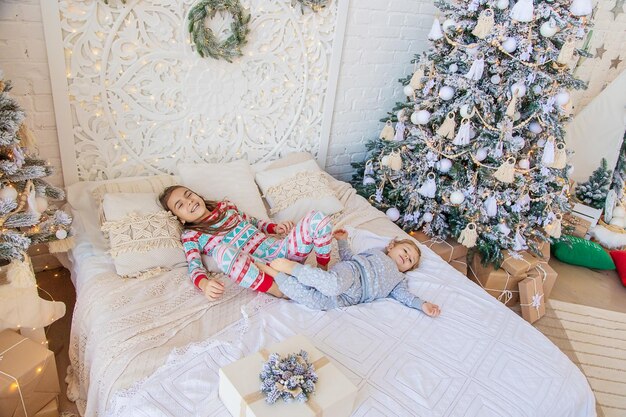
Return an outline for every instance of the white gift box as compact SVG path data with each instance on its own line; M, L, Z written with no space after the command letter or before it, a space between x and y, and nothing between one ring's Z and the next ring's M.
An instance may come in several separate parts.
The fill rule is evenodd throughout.
M219 371L219 396L227 409L233 417L274 417L278 416L301 417L348 417L352 413L357 393L356 387L324 354L314 347L308 339L300 334L292 337L223 367ZM263 363L267 361L269 354L278 353L282 358L292 353L298 353L304 349L308 354L308 361L314 364L318 378L314 393L309 396L309 400L303 403L295 401L287 403L280 399L273 404L266 403L264 394L260 391L261 381L259 377Z

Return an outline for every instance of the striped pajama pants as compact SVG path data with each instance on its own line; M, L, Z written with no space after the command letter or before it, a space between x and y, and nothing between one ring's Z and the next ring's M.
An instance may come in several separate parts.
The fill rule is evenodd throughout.
M240 286L263 292L267 291L273 283L273 278L258 269L254 262L268 263L277 258L285 258L302 263L311 252L315 252L318 264L325 265L330 261L330 255L332 236L332 225L329 217L318 211L311 211L298 222L285 238L281 239L269 237L251 253L246 252L238 247L225 243L217 244L210 254L216 262L219 269Z

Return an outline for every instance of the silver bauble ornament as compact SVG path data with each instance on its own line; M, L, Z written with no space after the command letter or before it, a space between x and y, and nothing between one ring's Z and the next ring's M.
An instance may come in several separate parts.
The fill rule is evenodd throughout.
M463 118L469 118L470 114L469 113L469 105L467 104L465 104L461 106L459 110L460 116Z
M60 240L64 239L66 238L68 234L66 230L62 229L60 229L55 232L55 237Z
M542 90L541 86L537 85L535 85L532 87L532 91L536 94L538 95L539 94L543 91Z
M499 84L501 80L501 77L497 74L496 74L492 76L491 77L490 79L493 84Z
M563 106L567 104L568 103L570 99L570 95L567 91L563 90L557 93L555 97L557 105Z
M393 222L397 221L400 217L400 214L399 210L395 207L390 207L386 212L387 217Z
M375 179L369 176L365 176L363 180L363 185L368 185L375 184Z
M482 161L487 158L488 152L486 148L481 148L476 151L475 157L479 162Z
M509 37L502 42L502 47L506 52L511 53L515 51L517 47L517 42L515 38L513 37Z
M456 190L457 191L453 191L450 195L450 203L457 205L461 204L464 201L465 197L462 191Z
M427 124L430 118L430 113L426 110L419 110L414 112L411 116L411 122L414 124L418 125L422 125Z
M438 170L443 173L446 173L451 169L452 165L452 161L449 159L445 158L441 160L440 160L437 165L438 165Z
M455 62L448 67L449 72L452 73L456 73L458 70L458 66Z
M406 85L403 90L404 94L408 97L412 97L414 94L414 90L410 85Z
M35 201L36 211L39 213L43 213L48 207L48 202L47 198L36 196Z
M428 212L427 212L423 214L422 218L424 221L425 222L430 222L432 221L434 217L432 213Z
M530 162L529 160L524 158L519 160L518 163L519 168L524 169L529 169L530 167Z
M451 100L453 97L455 92L454 88L453 88L449 86L444 86L440 89L438 94L440 98L446 101Z
M534 121L530 123L529 123L528 127L531 132L536 134L541 133L543 129L539 123L535 121Z
M16 200L18 196L18 192L17 191L14 187L10 186L7 186L1 189L0 190L0 199L14 201Z
M497 8L500 10L504 10L508 8L509 6L509 0L498 0L496 4L496 8Z
M442 28L445 33L449 28L454 29L455 29L457 24L453 19L447 18L442 24Z
M512 85L510 89L511 90L511 94L517 94L517 98L524 97L526 93L526 85L522 82L517 82Z
M554 36L559 30L559 29L555 22L551 20L544 22L540 27L540 33L543 37L550 38Z

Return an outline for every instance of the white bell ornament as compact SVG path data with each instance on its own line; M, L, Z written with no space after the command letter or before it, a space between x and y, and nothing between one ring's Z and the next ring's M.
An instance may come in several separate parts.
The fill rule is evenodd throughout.
M518 22L522 22L526 23L534 21L534 11L533 0L519 0L513 7L510 12L511 19Z
M575 36L569 36L566 40L562 46L556 61L560 64L569 64L573 58L576 47L577 42Z
M497 201L495 197L490 195L484 203L484 206L486 213L488 217L495 217L497 214Z
M463 77L476 81L481 80L484 70L484 55L480 52L476 57L467 73Z
M391 141L395 138L395 133L391 121L387 121L381 132L379 136L379 139L388 140L386 141Z
M394 138L395 141L402 141L406 138L404 136L406 127L404 123L405 122L399 121L396 124L396 128Z
M429 33L428 34L428 39L435 41L442 39L444 35L443 34L441 27L441 25L438 18L434 19L433 24Z
M423 185L416 191L423 196L429 198L435 198L437 188L435 180L435 174L431 171L427 176L427 178Z
M468 145L470 142L470 134L471 124L469 118L463 119L456 135L452 143L455 145L460 146Z
M544 226L544 231L551 237L557 239L561 237L562 226L561 223L562 216L559 212L558 214L551 216L552 220L548 224Z
M402 168L402 159L400 153L397 152L393 152L389 157L389 165L388 165L392 170L396 171L400 171Z
M545 144L543 152L541 161L543 165L550 168L555 161L555 146L553 138L549 138Z
M495 178L504 183L511 183L514 181L515 169L515 158L509 157L495 172L493 175Z
M528 248L526 240L522 234L518 229L516 232L514 239L513 245L512 247L513 251L520 251L524 250Z
M468 248L471 248L475 246L477 241L478 236L477 231L477 226L474 222L470 222L463 230L460 235L458 241L459 243Z
M511 230L507 225L507 224L503 222L498 225L498 229L504 236L508 236L510 234Z
M414 89L418 89L422 88L423 84L421 80L424 76L424 68L420 65L413 74L409 84L410 87Z
M389 167L390 161L390 156L388 155L386 155L381 158L381 165L385 167Z
M473 35L480 39L486 38L492 31L495 23L493 10L488 8L483 10L480 14L476 25L472 31Z
M560 169L564 169L567 164L567 154L565 149L565 145L562 141L556 144L555 156L554 161L551 168Z
M455 134L456 125L454 112L449 112L444 119L443 123L438 129L436 133L441 136L445 138L450 139L454 138Z

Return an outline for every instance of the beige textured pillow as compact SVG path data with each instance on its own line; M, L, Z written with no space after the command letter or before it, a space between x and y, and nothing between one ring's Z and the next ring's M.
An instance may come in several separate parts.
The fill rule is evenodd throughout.
M226 163L187 164L183 163L178 165L179 174L181 178L181 183L206 199L217 201L227 199L234 203L241 211L258 219L268 220L268 216L249 164L246 160L238 160Z
M257 172L255 179L270 207L270 214L273 219L280 222L288 220L298 221L311 210L318 210L329 216L342 210L343 206L330 187L328 175L318 167L315 161L310 159L302 162L275 169Z
M121 181L110 182L104 183L95 187L92 192L92 195L97 203L101 204L104 194L109 193L153 193L160 194L166 187L174 185L178 183L177 178L171 175L157 175L155 176L139 178L127 181L119 180Z
M117 274L125 278L145 277L164 270L186 265L186 261L183 247L180 238L182 226L176 217L163 210L145 215L139 215L131 214L117 221L108 221L103 224L102 231L108 234L110 245L110 253L113 258Z

